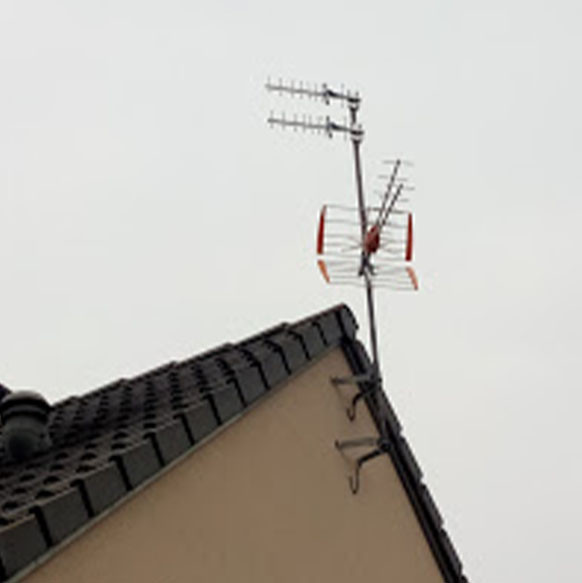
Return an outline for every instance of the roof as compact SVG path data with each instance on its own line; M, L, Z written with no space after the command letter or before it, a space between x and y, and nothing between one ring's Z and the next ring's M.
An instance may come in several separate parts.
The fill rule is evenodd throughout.
M363 346L356 339L357 322L348 307L340 305L292 324L284 323L235 344L228 344L180 362L172 362L131 379L122 379L82 396L74 396L54 404L49 419L51 449L22 463L11 463L0 449L0 582L17 576L74 536L87 525L162 472L170 463L213 436L294 374L306 369L313 360L340 345L355 375L369 371L371 363ZM379 429L382 424L391 444L388 451L445 580L466 581L456 552L442 524L442 518L422 478L422 472L402 434L400 423L387 399L367 396L365 401Z

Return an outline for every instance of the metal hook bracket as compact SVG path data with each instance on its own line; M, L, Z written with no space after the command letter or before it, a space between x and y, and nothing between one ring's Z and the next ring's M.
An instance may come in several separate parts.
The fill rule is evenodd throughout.
M361 399L374 392L381 385L381 381L379 377L374 377L372 372L348 377L331 377L331 382L335 387L348 384L357 386L361 383L371 383L371 386L359 391L352 399L350 405L346 410L346 413L349 420L352 421L356 418L356 408L358 403Z
M335 440L335 447L340 451L354 447L371 446L376 446L372 450L356 459L355 463L354 474L349 477L350 490L356 495L359 489L361 467L367 462L385 453L389 453L390 444L385 438L369 437L358 438L340 441Z

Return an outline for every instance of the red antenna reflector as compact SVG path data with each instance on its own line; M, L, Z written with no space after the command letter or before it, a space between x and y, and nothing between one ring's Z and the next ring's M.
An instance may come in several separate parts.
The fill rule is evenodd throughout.
M318 230L317 237L317 254L323 254L324 242L324 231L325 223L326 205L323 205L320 213Z
M412 215L410 212L408 215L407 236L406 255L405 257L406 261L411 261L413 252L413 226Z
M408 274L413 286L415 290L418 290L419 288L418 280L416 275L414 271L411 267L406 267L406 270Z
M324 278L327 283L330 283L330 279L325 262L325 261L322 260L320 258L317 262L320 270Z
M364 241L364 246L365 252L369 255L378 251L380 244L380 229L378 225L374 224L369 230L366 234Z

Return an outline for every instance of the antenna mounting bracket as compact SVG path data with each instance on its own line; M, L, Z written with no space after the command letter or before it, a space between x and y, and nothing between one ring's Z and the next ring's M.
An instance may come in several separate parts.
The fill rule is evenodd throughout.
M390 449L390 443L387 439L380 437L364 437L339 441L335 440L335 447L340 451L347 449L356 447L375 446L372 450L356 459L354 465L354 473L349 478L350 491L355 495L359 490L360 478L360 474L362 466L369 461L383 454L389 453Z

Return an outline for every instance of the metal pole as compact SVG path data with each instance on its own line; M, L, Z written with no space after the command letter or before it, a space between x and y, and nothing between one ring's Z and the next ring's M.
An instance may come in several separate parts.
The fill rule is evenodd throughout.
M360 146L363 136L362 132L356 132L358 103L350 103L349 108L352 128L351 137L354 155L356 181L361 230L361 240L364 241L367 229L367 223L364 199L362 173L360 155Z
M368 309L370 333L370 337L373 360L374 377L373 382L377 383L379 389L380 387L381 378L380 373L378 351L376 326L375 321L375 314L373 294L373 289L368 271L365 271L364 275L366 283L367 305Z
M366 287L370 334L370 338L373 361L373 382L379 390L380 387L380 374L374 304L372 284L370 278L368 259L365 253L363 246L367 231L367 222L363 188L363 183L360 153L360 146L363 136L362 131L356 131L357 121L357 113L359 102L351 102L349 105L352 128L351 137L353 148L355 167L355 172L360 219L361 229L362 253L362 261L360 274L364 276Z

